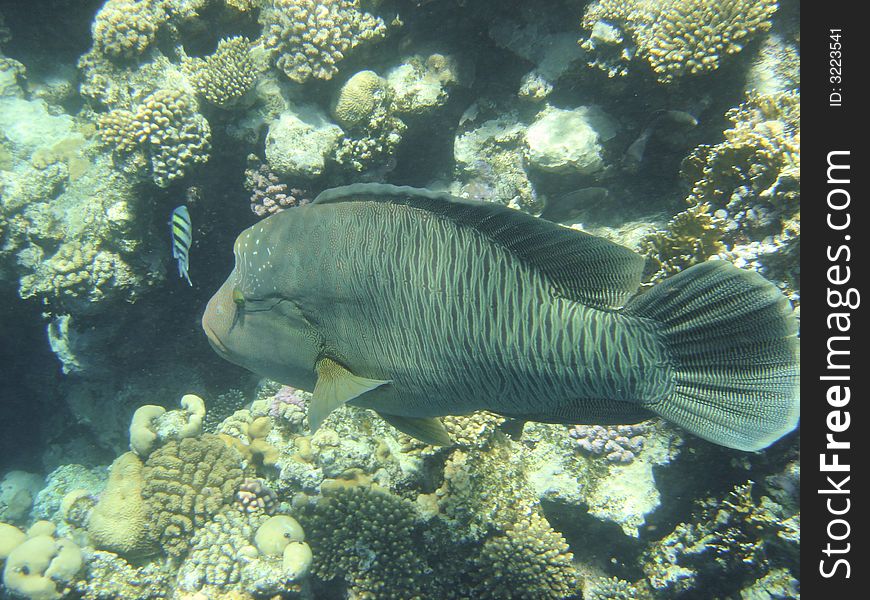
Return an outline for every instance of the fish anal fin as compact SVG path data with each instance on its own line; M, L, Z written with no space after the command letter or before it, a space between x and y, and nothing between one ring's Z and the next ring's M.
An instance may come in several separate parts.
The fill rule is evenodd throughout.
M309 421L312 433L316 431L331 412L353 399L390 381L371 379L355 375L350 371L330 358L324 358L317 362L315 367L318 377L313 393L313 397L309 409Z
M444 426L439 418L435 417L408 417L378 413L385 421L400 431L427 444L437 446L448 446L454 444Z

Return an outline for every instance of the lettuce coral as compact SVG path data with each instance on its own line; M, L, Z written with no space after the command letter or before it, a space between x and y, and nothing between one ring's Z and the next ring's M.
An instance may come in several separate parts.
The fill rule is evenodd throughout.
M310 79L330 80L338 71L336 64L360 43L382 37L386 34L386 27L380 18L359 10L359 0L272 0L271 5L261 12L261 20L264 26L264 46L272 52L276 66L295 82L302 83Z

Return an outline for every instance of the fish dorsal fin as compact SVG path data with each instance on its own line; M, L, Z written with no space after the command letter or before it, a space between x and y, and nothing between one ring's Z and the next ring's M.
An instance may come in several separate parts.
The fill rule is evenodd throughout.
M452 445L452 441L442 422L436 417L408 417L378 413L384 420L395 428L404 433L429 445L444 446Z
M309 409L309 422L312 433L316 432L320 425L332 411L366 392L390 382L389 381L370 379L357 376L330 358L324 358L317 362L315 367L318 377L313 393L313 397Z
M554 295L573 300L594 308L613 310L621 307L638 290L645 262L640 255L624 247L604 239L558 225L501 205L457 198L444 193L405 186L364 183L324 190L315 200L313 204L321 204L359 200L380 201L411 206L453 221L460 225L471 227L505 248L521 260L542 272L551 283Z

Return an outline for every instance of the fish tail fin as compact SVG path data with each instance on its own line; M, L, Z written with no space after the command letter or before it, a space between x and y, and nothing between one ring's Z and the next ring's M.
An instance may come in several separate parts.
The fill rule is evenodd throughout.
M645 407L701 437L715 443L740 450L753 451L765 448L795 428L799 420L799 347L797 320L788 300L774 285L755 272L738 269L726 261L713 260L694 266L652 287L650 291L632 299L624 308L625 313L650 319L659 323L674 374L671 392Z

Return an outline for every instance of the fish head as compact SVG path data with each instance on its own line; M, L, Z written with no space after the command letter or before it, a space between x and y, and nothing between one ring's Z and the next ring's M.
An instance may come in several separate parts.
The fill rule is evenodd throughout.
M293 269L293 261L287 259L293 254L285 248L280 253L274 245L284 236L277 235L276 223L267 223L282 213L263 221L240 234L234 248L236 261L233 271L209 301L202 317L202 326L212 348L223 358L267 378L302 389L311 390L316 379L314 367L320 348L315 330L293 296L287 293L284 284L287 279L285 272Z

